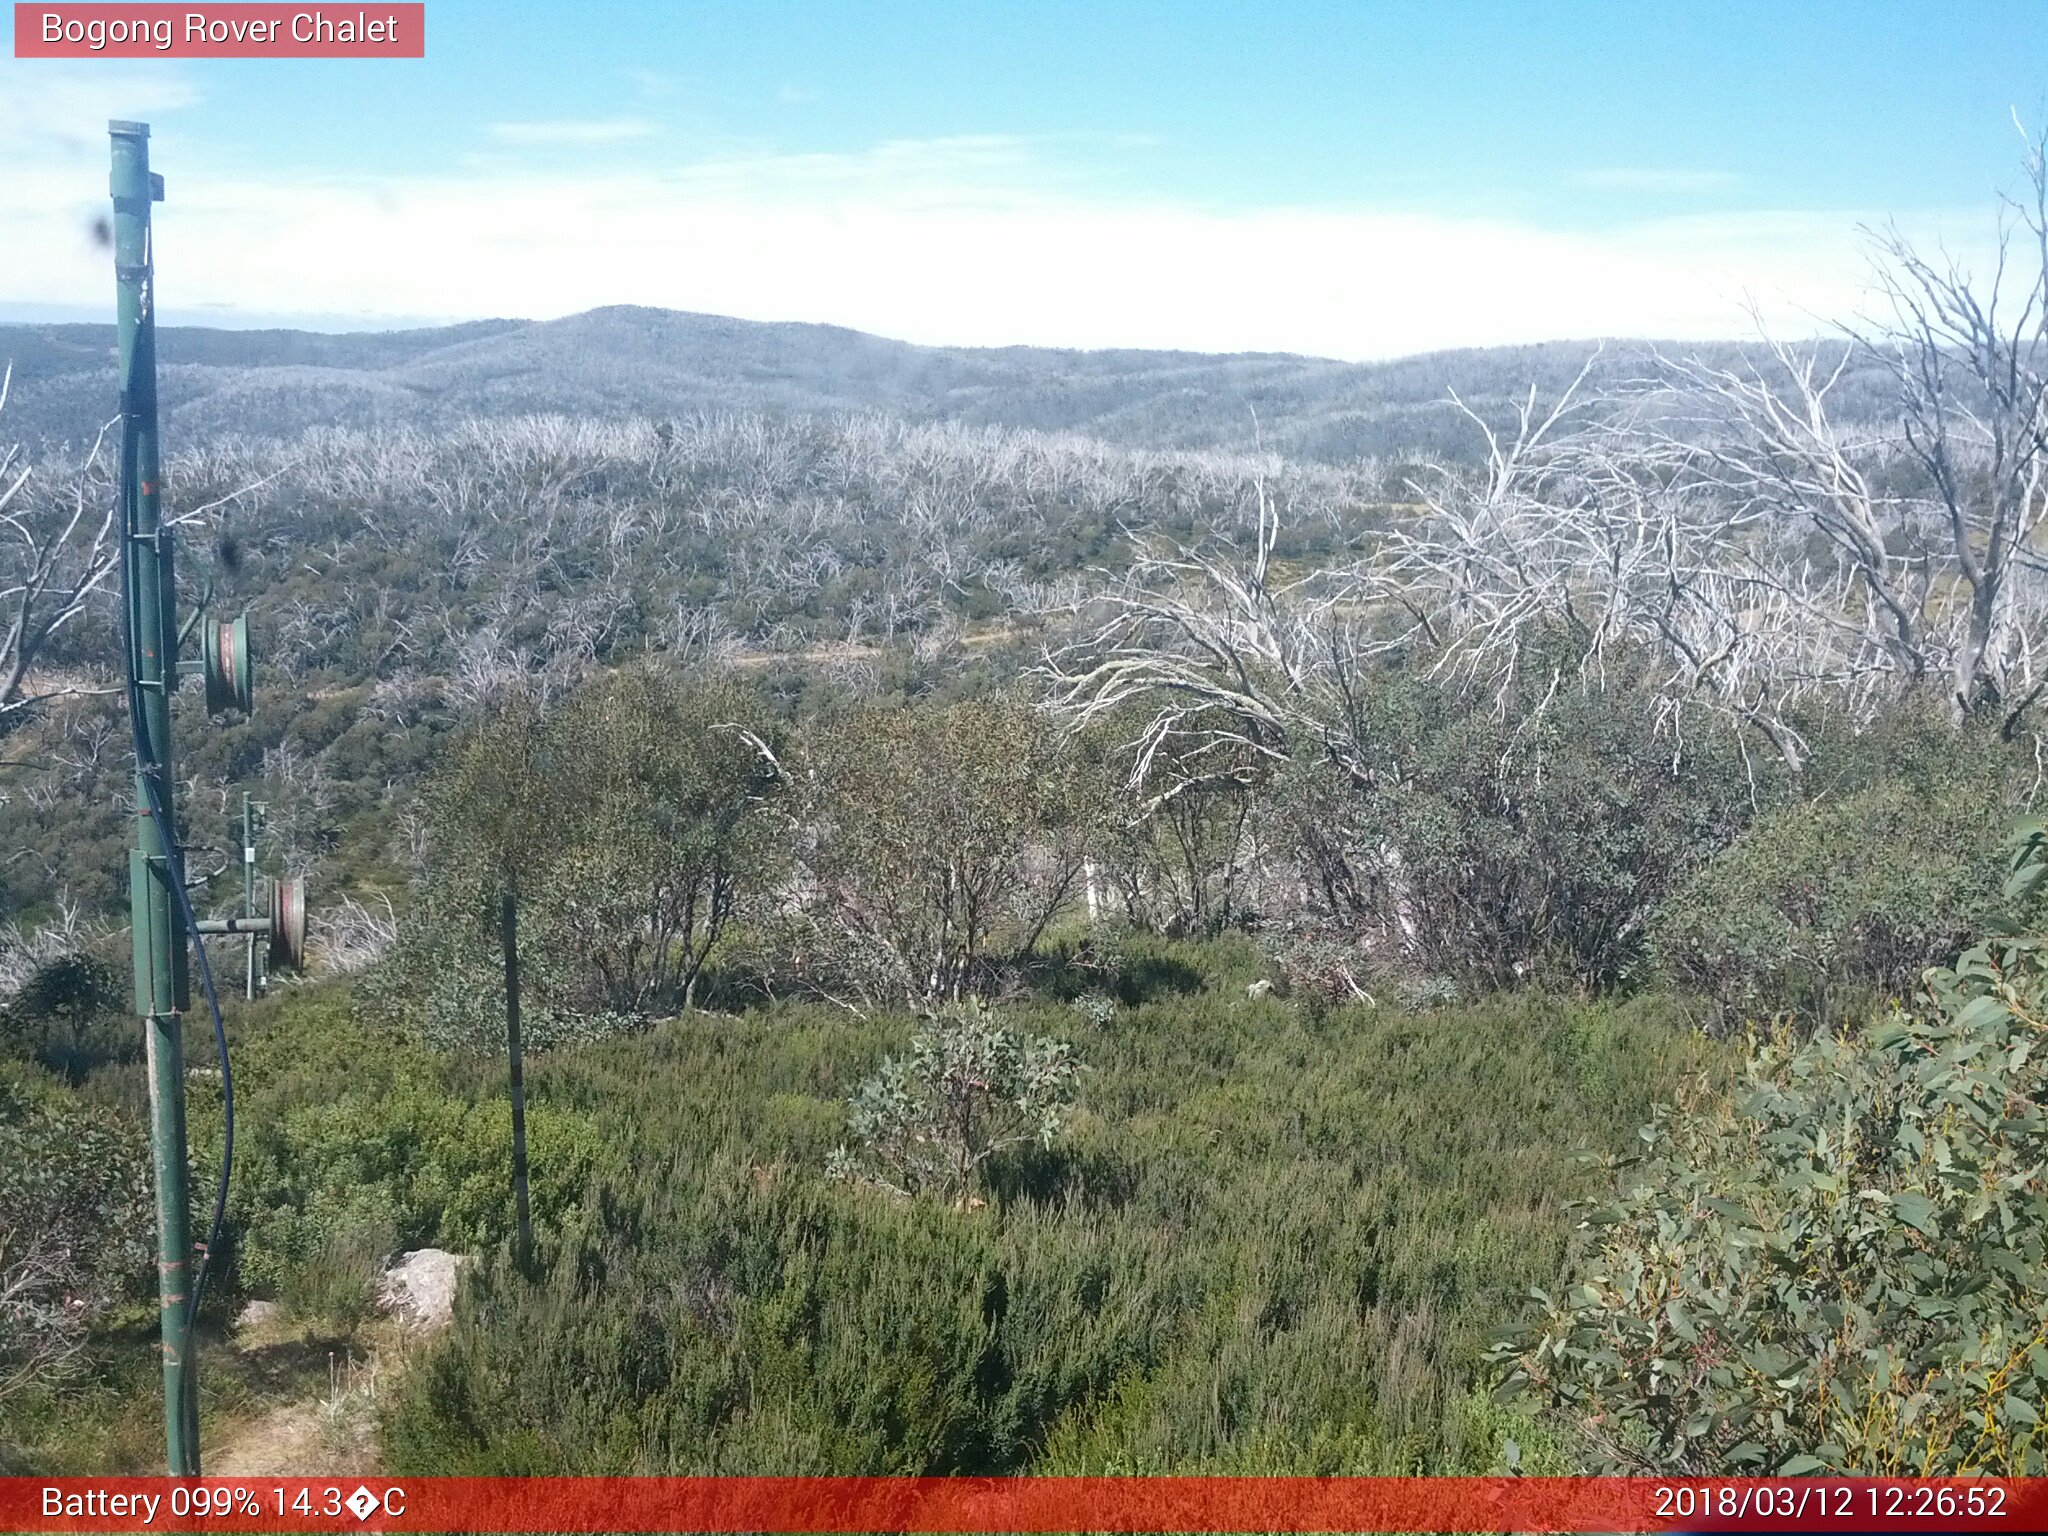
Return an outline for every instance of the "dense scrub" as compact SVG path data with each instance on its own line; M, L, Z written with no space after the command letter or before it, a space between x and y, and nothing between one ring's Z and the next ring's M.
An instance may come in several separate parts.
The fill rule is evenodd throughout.
M106 1107L85 1102L33 1068L0 1058L0 1267L0 1417L41 1409L83 1371L89 1332L147 1280L154 1252L144 1147L132 1120ZM0 1471L10 1459L0 1444Z
M518 857L526 1003L542 1043L601 1035L712 992L729 1005L796 995L885 1004L993 993L1031 976L1042 937L1064 923L1120 916L1156 933L1252 931L1274 959L1278 983L1331 997L1453 997L1532 981L1626 992L1658 984L1707 1004L1702 1017L1724 1028L1755 1018L1841 1019L1912 986L1921 968L1950 956L1997 901L2000 834L2036 791L2038 771L2026 747L1905 708L1870 733L1817 738L1805 775L1749 757L1730 730L1672 734L1650 689L1619 680L1603 691L1561 690L1538 663L1502 703L1395 666L1360 679L1350 729L1374 745L1373 771L1350 773L1306 740L1280 765L1205 750L1141 786L1130 781L1133 721L1114 713L1069 730L1020 690L957 701L876 701L788 721L758 689L729 674L626 668L549 705L531 699L451 738L439 789L421 803L425 857L395 952L364 990L388 1021L440 1043L492 1039L502 981L494 890L476 871Z
M387 1455L404 1469L1042 1470L1490 1468L1505 1434L1536 1454L1544 1436L1474 1395L1483 1339L1528 1285L1552 1283L1564 1248L1561 1201L1596 1188L1578 1152L1606 1149L1690 1070L1720 1061L1669 1006L1524 995L1447 1014L1310 1006L1245 993L1265 966L1244 938L1174 944L1135 937L1055 945L1037 991L998 1007L1004 1021L1072 1047L1078 1105L1052 1147L1013 1145L985 1164L973 1200L905 1199L829 1176L862 1083L912 1041L914 1017L809 1004L677 1017L647 1032L536 1056L527 1069L537 1269L529 1279L512 1262L503 1063L416 1046L363 1018L346 988L291 989L233 1018L241 1130L221 1284L205 1325L214 1337L247 1294L276 1297L305 1328L347 1331L362 1315L382 1255L427 1242L483 1253L485 1266L448 1343L417 1366L388 1423ZM134 1429L155 1383L120 1366L147 1351L146 1278L138 1270L69 1385L7 1417L37 1465L147 1466L155 1442ZM200 1076L191 1100L196 1170L216 1166L220 1105ZM143 1140L131 1106L98 1111L138 1155ZM208 1394L208 1422L235 1402Z
M1681 1073L1708 1060L1697 1040L1657 1007L1521 997L1458 1018L1351 1007L1322 1012L1244 996L1257 956L1238 942L1134 948L1125 1005L1091 1014L1044 997L1012 1007L1027 1028L1068 1039L1085 1067L1071 1130L1049 1151L1015 1150L991 1166L988 1204L904 1199L826 1178L827 1156L845 1134L844 1096L911 1033L909 1019L805 1006L734 1018L684 1017L651 1033L539 1061L530 1076L536 1101L564 1113L602 1113L612 1132L604 1173L545 1236L541 1275L529 1284L500 1251L465 1304L452 1341L418 1371L389 1427L396 1465L423 1471L631 1471L870 1472L1489 1469L1496 1452L1468 1395L1484 1333L1526 1284L1548 1282L1562 1254L1558 1202L1589 1186L1574 1153L1611 1145Z
M1314 921L1337 930L1377 962L1483 989L1530 976L1605 988L1639 979L1651 924L1671 891L1730 844L1764 802L1785 792L1782 782L1756 783L1731 732L1706 729L1680 746L1665 725L1654 690L1629 677L1602 691L1560 690L1553 669L1538 654L1519 673L1505 702L1396 667L1371 676L1359 689L1348 729L1372 746L1371 772L1348 772L1309 744L1298 746L1267 799L1277 808L1275 840L1294 854Z
M1579 1151L1616 1153L1689 1068L1719 1057L1689 1023L1781 1010L1805 1030L1901 983L1998 900L1997 828L2031 791L2031 757L2010 742L1903 712L1873 735L1821 733L1803 780L1754 768L1727 739L1668 746L1642 693L1549 688L1502 716L1495 697L1387 667L1358 699L1385 774L1234 770L1149 801L1118 770L1118 722L1062 733L1025 696L849 701L792 714L743 674L639 666L553 696L528 692L444 736L415 831L425 858L391 952L349 991L315 984L233 1012L242 1129L220 1306L272 1295L308 1327L353 1328L389 1253L430 1241L487 1255L458 1328L391 1409L389 1454L408 1470L1490 1470L1502 1436L1560 1458L1585 1452L1484 1404L1483 1342L1533 1286L1557 1295L1573 1196L1600 1192ZM871 1179L830 1179L833 1151L865 1132L863 1085L913 1045L918 1011L974 993L1025 1036L1072 1046L1078 1107L1050 1145L1008 1147L953 1197L897 1199ZM103 971L60 948L8 993L5 1044L38 1077L37 1104L90 1106L101 1134L140 1148L135 1066L110 1025L122 1007ZM534 1045L525 1118L536 1256L514 1261L497 899L517 884ZM1783 984L1784 944L1750 937L1773 919L1800 944L1839 941L1817 995ZM53 1405L133 1400L51 1380L34 1389L40 1453L70 1457ZM120 1331L136 1281L109 1281L82 1382L136 1340ZM197 1189L218 1155L219 1102L205 1075L191 1084ZM1808 833L1877 804L1900 806L1888 840ZM1807 864L1753 851L1792 836ZM1939 841L1911 804L1944 806ZM1174 943L1132 919L1207 937Z
M366 1307L370 1282L388 1254L433 1241L464 1249L491 1242L505 1230L504 1172L511 1126L502 1094L483 1093L476 1070L460 1057L444 1057L357 1023L350 995L338 990L252 1008L232 1045L237 1077L238 1129L230 1261L245 1292L283 1298L314 1313L337 1306ZM575 1205L602 1154L605 1136L591 1116L538 1103L527 1128L535 1149L535 1202L544 1219ZM220 1129L219 1094L195 1087L192 1110L195 1157L201 1166L217 1166Z
M2038 794L2039 770L2030 753L2014 749L1983 727L1962 731L1908 709L1866 735L1825 745L1799 794L1783 795L1677 884L1657 915L1651 945L1658 974L1679 988L1713 996L1731 1019L1790 1014L1851 1021L1885 999L1915 992L1922 969L1956 955L2000 908L2004 832Z

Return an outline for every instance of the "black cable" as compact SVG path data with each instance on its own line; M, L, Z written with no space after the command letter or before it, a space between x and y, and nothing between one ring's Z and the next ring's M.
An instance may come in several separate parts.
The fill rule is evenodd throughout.
M197 1269L188 1314L188 1326L195 1326L214 1252L221 1239L233 1160L235 1115L232 1072L223 1018L205 946L183 879L182 853L169 863L168 872L178 896L192 951L197 955L203 988L211 1016L222 1081L224 1122L222 1159L208 1231ZM151 795L153 813L161 822L165 815L153 785Z
M205 946L185 884L184 857L155 775L160 770L148 755L132 622L135 458L136 417L132 407L132 380L123 380L122 401L123 420L121 490L124 503L121 560L121 626L126 655L127 699L138 771L164 851L167 880L176 893L190 946L197 956L204 994L211 1014L222 1080L224 1113L223 1155L213 1210L187 1309L187 1328L195 1326L212 1258L223 1228L233 1158L234 1106L232 1075L224 1023ZM165 658L165 675L161 683L167 694L177 686L176 651Z

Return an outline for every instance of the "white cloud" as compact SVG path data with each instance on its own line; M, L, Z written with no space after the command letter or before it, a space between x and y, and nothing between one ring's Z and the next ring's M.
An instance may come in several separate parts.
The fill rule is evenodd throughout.
M859 155L738 156L661 171L551 173L483 167L470 177L183 183L157 220L167 308L219 303L277 312L554 316L608 303L636 303L757 318L825 321L921 342L1294 351L1349 358L1381 357L1445 347L1608 335L1702 338L1748 334L1744 300L1753 295L1772 324L1798 334L1858 308L1866 266L1853 215L1795 212L1696 215L1576 232L1493 218L1275 207L1229 213L1087 195L1024 140L980 136L885 143ZM8 239L0 244L0 301L92 304L105 298L104 256L81 252L73 207L105 183L41 173L15 182ZM1972 241L1990 226L1990 210L1952 226ZM1931 221L1906 217L1908 233L1933 233Z
M94 238L95 223L107 215L108 120L153 120L201 99L182 66L174 62L0 60L0 293L30 301L49 295L88 295L96 305L110 304L111 280L107 255Z
M1651 194L1696 194L1730 190L1740 185L1742 178L1730 171L1653 167L1606 167L1584 170L1573 176L1574 183L1588 189Z
M95 154L105 159L107 122L111 119L141 119L194 104L201 98L180 65L174 62L138 61L0 60L0 168L30 160L67 159Z
M561 120L493 123L489 129L490 135L499 142L522 146L564 145L569 146L600 146L649 136L655 131L652 123L639 119L622 118L597 120Z

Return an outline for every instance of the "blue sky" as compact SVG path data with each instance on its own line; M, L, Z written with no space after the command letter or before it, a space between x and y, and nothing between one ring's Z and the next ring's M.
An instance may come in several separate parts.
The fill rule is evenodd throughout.
M97 313L108 281L83 232L104 191L104 118L146 116L173 199L158 215L166 316L236 322L285 313L337 324L501 314L547 317L613 301L839 323L925 341L1293 350L1365 358L1445 346L1597 334L1740 335L1753 303L1776 329L1809 329L1855 308L1864 271L1856 226L1883 218L1980 260L2021 150L2010 113L2038 125L2048 104L2048 4L1265 3L921 4L623 3L548 6L429 0L425 61L0 61L0 312Z

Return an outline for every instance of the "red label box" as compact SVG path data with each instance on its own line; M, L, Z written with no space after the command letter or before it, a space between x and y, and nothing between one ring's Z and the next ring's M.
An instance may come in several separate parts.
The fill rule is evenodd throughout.
M15 3L14 8L14 56L18 58L424 58L425 4L357 0L354 4L205 3L185 5L153 3Z

